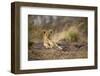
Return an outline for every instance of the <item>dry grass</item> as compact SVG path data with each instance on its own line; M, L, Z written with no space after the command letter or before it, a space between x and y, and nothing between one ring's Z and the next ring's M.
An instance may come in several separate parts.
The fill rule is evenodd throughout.
M68 44L68 47L63 48L65 49L60 50L57 48L47 49L43 47L44 48L39 49L38 47L38 49L32 48L34 49L30 49L28 53L30 54L28 54L29 58L28 56L29 60L46 60L50 59L48 60L53 59L70 59L83 58L87 58L87 47L85 46L83 46L79 48L80 47L75 47L71 45L69 46Z
M50 59L48 60L53 59L70 59L83 58L87 58L87 51L83 50L84 51L68 51L64 52L64 51L50 50L51 51L47 50L43 50L45 51L30 51L29 54L29 60L46 60Z

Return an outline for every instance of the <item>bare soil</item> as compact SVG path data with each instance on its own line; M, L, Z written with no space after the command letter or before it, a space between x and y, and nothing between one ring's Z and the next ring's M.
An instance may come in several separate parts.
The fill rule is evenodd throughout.
M87 43L81 43L77 42L79 43L69 43L65 44L67 43L59 44L60 47L62 47L62 49L57 48L57 47L50 49L45 48L42 43L40 43L32 44L30 48L29 46L28 56L28 60L45 60L60 59L74 59L87 58L88 56L88 51L87 50L88 46L87 48Z

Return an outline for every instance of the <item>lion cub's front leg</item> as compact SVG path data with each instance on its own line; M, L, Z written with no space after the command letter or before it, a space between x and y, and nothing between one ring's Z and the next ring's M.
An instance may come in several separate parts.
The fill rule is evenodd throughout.
M48 44L44 42L43 45L46 47L44 48L49 48L49 45Z

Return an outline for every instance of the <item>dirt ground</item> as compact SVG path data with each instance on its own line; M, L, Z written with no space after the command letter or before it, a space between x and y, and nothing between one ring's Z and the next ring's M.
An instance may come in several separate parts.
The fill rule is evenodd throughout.
M60 59L72 59L87 58L88 56L88 51L87 50L88 46L87 48L87 43L68 43L66 44L62 43L64 44L60 44L58 45L62 47L62 49L56 48L57 47L50 49L48 49L43 46L42 43L36 43L38 44L34 44L29 48L28 55L28 60L45 60Z

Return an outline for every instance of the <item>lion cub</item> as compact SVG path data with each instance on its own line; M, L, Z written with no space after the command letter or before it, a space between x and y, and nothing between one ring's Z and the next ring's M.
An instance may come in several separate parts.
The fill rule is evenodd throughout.
M51 48L56 47L60 49L63 49L59 46L58 46L56 42L54 42L52 36L53 38L53 30L47 30L49 31L45 30L43 32L43 44L45 48Z

